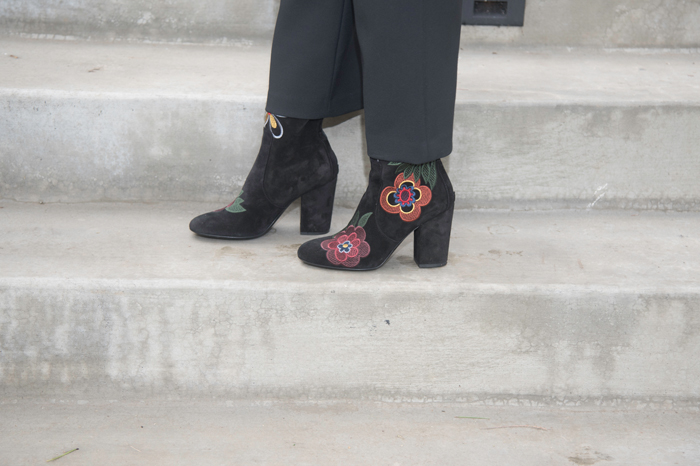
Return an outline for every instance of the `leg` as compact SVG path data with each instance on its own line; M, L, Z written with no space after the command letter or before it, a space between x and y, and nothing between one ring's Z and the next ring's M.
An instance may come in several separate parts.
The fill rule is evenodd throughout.
M280 6L272 47L267 109L270 113L300 118L317 119L341 115L362 108L362 91L360 59L355 31L352 0L282 0Z
M336 158L321 127L323 117L337 115L361 108L362 103L360 67L356 44L351 0L282 0L273 44L266 120L260 152L238 197L228 207L196 217L190 224L190 229L199 235L223 239L251 239L265 234L293 201L300 197L302 205L300 231L304 234L323 234L329 231L338 169Z
M445 157L451 153L459 42L461 27L461 0L355 0L355 14L357 31L363 60L363 80L368 156L382 160L419 164Z
M344 230L333 236L307 242L298 251L299 258L309 265L346 270L371 270L381 267L406 237L414 232L414 259L420 267L439 267L447 263L454 198L453 188L439 158L450 154L452 147L452 133L460 26L461 0L443 0L434 3L428 0L355 0L355 18L363 63L363 86L368 152L372 159L368 187L351 221Z

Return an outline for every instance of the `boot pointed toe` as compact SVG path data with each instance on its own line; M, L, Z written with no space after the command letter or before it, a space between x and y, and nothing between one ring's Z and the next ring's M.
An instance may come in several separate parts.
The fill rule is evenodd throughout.
M299 259L308 264L313 265L317 263L320 263L320 259L325 259L325 254L318 253L322 250L320 246L321 242L327 238L315 239L311 240L304 243L300 246L297 252L297 255Z
M194 234L201 235L205 233L204 222L205 224L205 216L208 214L201 214L191 220L189 224L189 228Z
M223 215L221 215L221 211L213 211L198 216L191 220L189 227L191 231L200 236L215 238L234 238L236 235L232 235L231 226L226 223Z

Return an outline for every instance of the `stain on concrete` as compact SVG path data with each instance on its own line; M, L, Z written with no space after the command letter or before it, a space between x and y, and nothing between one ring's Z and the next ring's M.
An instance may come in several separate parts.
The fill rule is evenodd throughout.
M516 233L517 231L513 226L507 225L492 225L487 227L490 234L496 236L506 235L510 235Z
M505 250L507 251L502 251L497 249L493 249L488 251L489 254L495 255L499 257L503 254L510 256L521 256L523 255L523 251L511 251Z
M403 265L411 266L415 266L415 262L413 258L409 256L405 255L395 257L396 261Z
M241 247L229 246L224 246L215 252L215 259L220 259L224 257L231 256L247 259L256 256L254 252Z
M284 253L293 253L296 257L296 253L301 245L301 243L297 243L293 244L281 244L276 246L276 249Z
M576 449L574 456L568 457L569 461L576 464L581 465L592 465L598 462L603 461L610 461L614 460L614 458L604 453L594 450L591 446L587 445L582 445Z

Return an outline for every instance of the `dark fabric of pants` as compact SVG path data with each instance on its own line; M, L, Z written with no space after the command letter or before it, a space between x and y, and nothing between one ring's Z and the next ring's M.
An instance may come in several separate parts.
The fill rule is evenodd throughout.
M314 119L336 116L364 108L367 145L369 156L381 160L415 163L425 163L448 155L452 150L452 141L462 0L281 0L272 49L267 111L275 114L298 118Z

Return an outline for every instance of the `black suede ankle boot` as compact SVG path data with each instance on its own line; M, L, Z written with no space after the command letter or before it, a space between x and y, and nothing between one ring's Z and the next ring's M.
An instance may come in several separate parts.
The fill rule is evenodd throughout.
M265 125L260 151L238 197L225 208L198 216L190 222L190 229L198 235L223 239L252 239L264 235L293 201L301 196L301 213L300 230L302 234L323 234L329 232L338 170L337 160L322 129L322 120L307 120L276 116L268 113Z
M312 240L303 244L298 251L298 257L308 265L344 270L364 271L377 269L385 263L394 251L410 233L414 233L414 260L420 268L446 266L455 196L451 183L440 160L420 165L387 162L372 159L369 177L369 185L351 221L344 230L333 236Z

